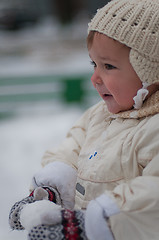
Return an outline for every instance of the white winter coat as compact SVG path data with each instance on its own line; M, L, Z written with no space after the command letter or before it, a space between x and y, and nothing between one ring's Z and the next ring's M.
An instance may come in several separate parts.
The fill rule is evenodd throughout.
M70 130L66 139L57 151L47 151L42 162L43 166L50 162L57 161L61 161L70 165L78 172L76 196L75 200L77 208L86 209L88 202L104 193L114 199L121 211L120 213L110 217L109 221L111 229L116 240L142 240L159 239L159 90L148 99L140 110L132 110L120 113L112 116L107 110L106 104L102 101L88 110Z

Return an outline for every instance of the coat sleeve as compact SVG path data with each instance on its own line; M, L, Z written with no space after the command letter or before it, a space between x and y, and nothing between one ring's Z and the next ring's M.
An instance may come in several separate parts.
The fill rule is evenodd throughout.
M112 216L109 219L112 231L114 235L116 240L123 240L130 239L128 240L141 239L145 240L152 239L157 240L159 236L159 229L158 225L159 221L159 178L151 176L152 177L146 176L138 177L126 184L119 185L112 193L108 193L106 194L114 198L115 198L116 202L120 208L120 213Z
M105 191L106 195L113 199L116 203L120 210L120 213L113 215L109 218L111 228L116 240L132 240L136 239L147 240L152 239L156 240L159 239L159 127L157 123L158 119L156 116L152 119L156 121L150 121L142 128L140 133L140 137L137 142L136 153L138 163L143 169L141 176L138 176L124 183L120 184L112 191Z

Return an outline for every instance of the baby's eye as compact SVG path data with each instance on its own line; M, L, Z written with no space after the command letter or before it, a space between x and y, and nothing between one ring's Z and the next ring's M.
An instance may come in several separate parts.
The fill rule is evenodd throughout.
M96 67L96 63L94 61L90 61L91 65L93 65L94 69Z
M116 69L116 67L110 64L105 64L105 68L108 70Z

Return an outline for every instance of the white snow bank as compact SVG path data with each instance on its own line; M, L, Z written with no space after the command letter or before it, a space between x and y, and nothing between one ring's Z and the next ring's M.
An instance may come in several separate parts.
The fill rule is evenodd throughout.
M0 210L1 214L0 221L0 240L25 240L27 235L25 231L10 231L8 223L8 217L11 206L16 202L27 196L29 192L28 191L32 176L40 167L40 162L45 150L60 143L60 142L65 136L67 132L72 125L81 114L83 111L78 106L70 107L69 108L63 105L57 104L47 111L44 111L44 105L42 113L37 114L37 111L31 112L29 116L24 115L11 119L0 121L0 154L1 158L0 163L0 179L1 199Z

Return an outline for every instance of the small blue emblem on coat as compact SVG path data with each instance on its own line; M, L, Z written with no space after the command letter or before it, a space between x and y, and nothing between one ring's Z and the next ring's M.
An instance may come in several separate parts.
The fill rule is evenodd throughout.
M89 158L90 159L91 159L97 155L97 154L96 150L93 155L92 153Z

